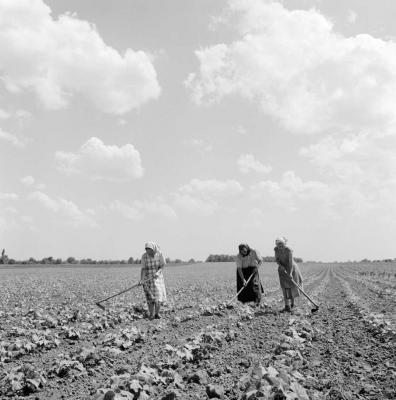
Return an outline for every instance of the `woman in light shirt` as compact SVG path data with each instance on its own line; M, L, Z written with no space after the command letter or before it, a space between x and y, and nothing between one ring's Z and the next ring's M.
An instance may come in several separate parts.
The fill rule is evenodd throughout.
M166 263L163 255L158 245L153 242L149 242L145 244L145 250L146 250L141 259L141 283L144 282L143 287L149 311L149 319L160 318L159 314L160 310L161 304L166 301L166 291L163 273L163 269Z

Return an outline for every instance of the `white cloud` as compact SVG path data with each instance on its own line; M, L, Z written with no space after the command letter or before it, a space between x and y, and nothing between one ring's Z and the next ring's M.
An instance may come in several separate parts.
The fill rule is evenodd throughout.
M319 202L320 206L327 205L322 209L329 213L329 208L332 204L333 196L332 189L325 183L318 181L304 181L292 171L287 171L282 176L281 180L277 182L277 181L268 180L260 182L251 186L250 191L253 199L261 199L270 196L278 204L292 212L298 210L301 205L305 205L312 202Z
M201 151L206 152L211 152L213 149L213 145L208 143L202 139L193 138L186 141L187 145L188 145Z
M244 190L240 183L234 180L228 180L222 181L213 179L207 180L192 179L189 183L180 187L173 195L174 201L177 206L191 212L206 216L211 215L220 208L221 202L238 195Z
M238 158L237 162L239 169L242 173L248 173L252 171L265 174L271 172L272 168L273 167L264 165L253 156L254 155L248 154L243 154Z
M139 202L135 202L136 205L142 209L147 213L170 219L176 219L177 215L173 207L168 204L163 200L160 197L159 199L152 201Z
M3 140L17 147L24 147L26 146L28 142L27 138L23 137L15 136L17 135L13 134L3 131L0 127L0 140Z
M10 118L11 114L3 109L0 109L0 120L6 120Z
M241 135L245 135L247 134L247 130L244 126L240 125L238 125L236 129L237 133L239 133Z
M143 220L147 216L152 215L169 219L176 219L177 215L174 209L161 198L157 198L157 199L149 201L141 201L135 200L127 204L121 201L117 200L112 201L108 206L102 209L117 213L123 217L132 220Z
M265 2L258 0L230 0L228 9L223 19L236 29L237 39L229 43L221 43L195 51L201 66L199 72L190 74L186 82L195 101L199 103L210 103L217 102L230 95L238 95L256 104L266 114L278 122L288 133L317 135L316 142L303 146L300 153L320 175L320 179L304 181L291 173L286 173L279 182L266 181L261 185L263 190L278 198L291 209L295 209L308 200L303 192L311 193L318 202L322 201L324 209L331 210L340 215L344 213L362 214L387 209L396 219L396 208L394 200L396 193L396 170L394 153L396 148L396 41L375 38L367 34L346 37L335 31L331 21L316 10L289 10L277 2ZM354 22L357 16L350 12L350 23Z
M1 193L0 191L0 200L18 200L19 198L20 197L16 194L14 193Z
M237 195L243 191L243 189L240 183L234 180L227 180L223 181L214 179L204 180L197 179L193 179L187 184L182 186L179 190L181 193L188 194L197 194L203 197L224 197Z
M28 187L34 185L35 181L35 180L32 176L28 175L30 176L26 176L22 178L21 179L21 183L26 186Z
M47 108L56 109L67 107L74 94L81 94L91 101L102 111L121 115L159 96L160 89L150 55L142 51L136 51L128 48L123 55L105 43L94 25L73 15L62 15L55 19L51 16L51 9L41 0L0 1L0 49L1 78L8 92L18 93L26 90L33 91Z
M95 221L89 213L83 211L74 203L72 201L61 198L55 199L40 191L36 191L28 194L28 199L40 205L45 209L57 215L59 215L66 224L70 224L76 227L81 226L95 227L97 225Z
M142 220L144 217L143 211L137 208L137 207L125 204L125 203L118 200L113 200L107 208L110 211L118 213L124 217L125 218L132 220Z
M55 157L58 169L68 174L82 174L94 180L125 181L127 180L141 178L144 172L141 162L140 154L131 143L122 146L110 145L105 145L99 138L93 137L84 143L77 152L73 153L60 151L56 152Z
M347 20L349 24L354 24L357 20L358 16L356 12L352 10L349 10L347 14Z
M20 179L21 182L25 187L32 188L30 189L34 188L40 191L46 188L46 186L45 184L36 182L35 178L32 176L28 175Z
M174 195L174 202L176 206L187 211L200 215L205 216L209 216L213 214L219 207L218 202L214 200L208 199L203 199L189 194L185 194L177 192Z
M395 156L396 138L387 137L383 138L374 138L367 135L350 135L344 138L326 137L316 143L302 149L301 154L309 160L312 165L320 171L325 178L343 194L344 199L351 199L351 205L356 210L376 210L380 212L387 209L389 213L396 213L396 206L394 200L396 193L396 160Z
M237 94L258 104L265 113L277 119L287 130L297 133L318 133L336 131L340 133L371 130L377 134L394 134L396 123L396 42L373 38L369 35L358 35L354 37L345 37L334 31L332 23L316 10L288 10L278 3L255 0L230 0L229 4L231 13L235 18L232 22L240 38L228 44L222 43L195 51L201 66L199 73L191 74L187 81L197 102L214 102L232 94Z
M21 109L20 109L15 112L15 116L19 119L27 119L32 117L32 113L29 111Z
M59 210L59 205L58 201L55 200L50 197L46 194L42 192L38 191L37 191L30 193L28 197L29 199L30 200L34 200L41 204L42 206L51 211L56 212Z

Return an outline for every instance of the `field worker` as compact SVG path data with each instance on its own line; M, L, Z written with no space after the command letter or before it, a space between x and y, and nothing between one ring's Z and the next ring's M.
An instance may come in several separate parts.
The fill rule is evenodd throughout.
M243 243L239 245L239 252L236 258L237 274L237 293L244 287L244 288L238 296L238 300L243 303L250 302L255 302L257 307L260 303L263 291L264 293L260 280L258 268L261 264L262 260L258 251L250 248L248 244ZM251 276L252 277L248 283L248 281Z
M149 315L149 319L160 318L159 314L161 303L166 302L166 292L163 274L163 269L166 263L163 255L158 245L153 242L149 242L145 244L145 252L141 259L141 279L140 283L142 283L148 306Z
M295 304L294 299L299 296L299 290L294 283L290 281L290 276L292 276L294 281L300 286L302 286L303 282L302 276L298 266L294 260L292 250L287 245L287 238L281 237L275 240L276 247L274 248L275 254L275 259L278 265L278 271L280 283L283 293L285 304L284 309L280 312L290 312Z

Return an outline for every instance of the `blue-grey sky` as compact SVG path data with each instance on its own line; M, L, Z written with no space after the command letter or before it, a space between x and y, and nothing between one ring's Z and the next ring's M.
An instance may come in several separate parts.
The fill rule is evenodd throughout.
M169 257L205 259L209 253L235 253L239 242L248 242L266 255L271 255L276 236L286 236L296 255L305 259L330 260L395 257L396 215L396 29L393 18L396 12L395 1L347 1L183 0L120 0L114 3L102 0L0 0L0 217L0 245L14 258L54 256L64 257L125 258L142 254L145 240L157 241Z

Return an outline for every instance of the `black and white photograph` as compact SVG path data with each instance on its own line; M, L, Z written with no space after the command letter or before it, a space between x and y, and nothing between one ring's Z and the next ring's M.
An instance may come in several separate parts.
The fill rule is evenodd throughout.
M0 0L0 400L383 400L396 398L396 0Z

